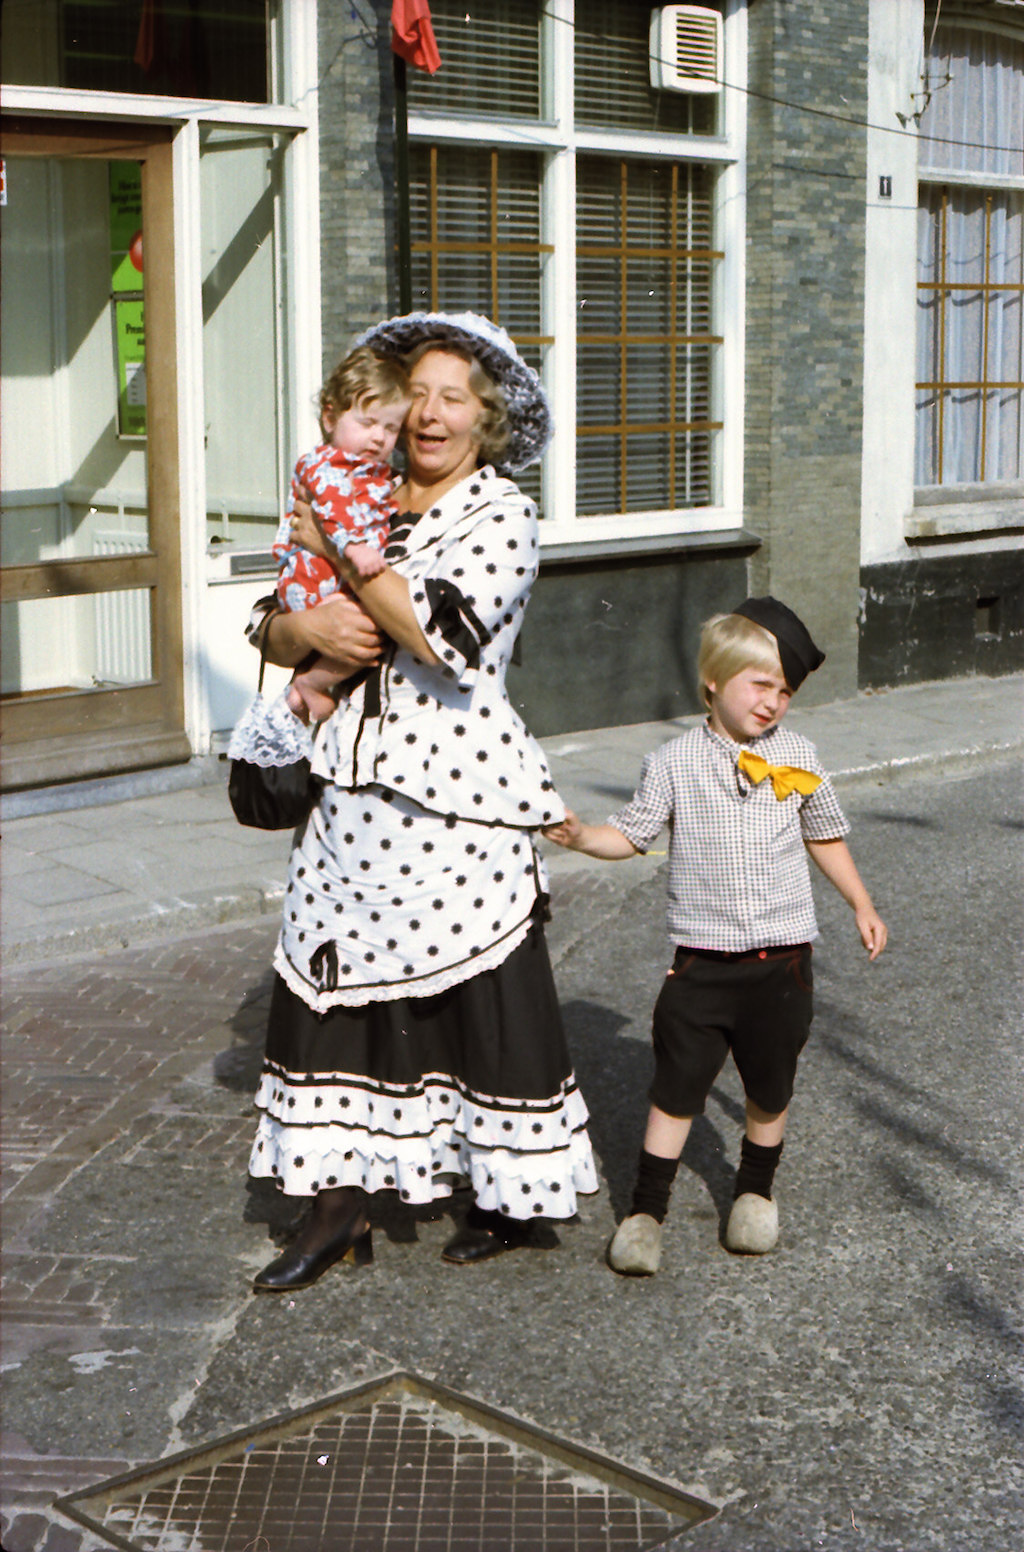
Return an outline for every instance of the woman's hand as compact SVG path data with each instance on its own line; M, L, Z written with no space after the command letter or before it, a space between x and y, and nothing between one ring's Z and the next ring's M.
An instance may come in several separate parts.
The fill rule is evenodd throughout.
M266 655L269 661L285 667L294 667L313 651L340 663L346 676L377 663L384 643L382 634L358 601L346 594L333 594L313 608L292 613L279 612L271 615L266 627Z
M325 559L336 562L338 553L329 550L314 516L308 490L302 490L302 497L297 497L293 504L293 514L290 521L291 537L293 541L305 549Z
M429 665L436 666L440 661L425 637L409 601L408 583L384 565L366 572L360 570L347 552L327 548L308 501L298 496L293 504L292 535L296 542L331 562L351 589L361 598L367 586L365 617L372 623L371 614L379 624L377 652L370 661L377 662L382 632ZM318 641L313 643L318 651L333 658L345 655L333 647L323 645ZM316 613L316 608L297 618ZM281 661L271 656L268 650L270 661ZM291 664L302 660L294 657Z

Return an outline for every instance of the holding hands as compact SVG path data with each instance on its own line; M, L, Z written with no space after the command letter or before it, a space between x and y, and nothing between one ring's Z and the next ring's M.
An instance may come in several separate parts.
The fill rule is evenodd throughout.
M603 860L624 860L637 854L637 849L620 831L608 824L590 825L583 823L572 810L566 808L566 817L561 823L543 828L542 832L546 838L561 846Z

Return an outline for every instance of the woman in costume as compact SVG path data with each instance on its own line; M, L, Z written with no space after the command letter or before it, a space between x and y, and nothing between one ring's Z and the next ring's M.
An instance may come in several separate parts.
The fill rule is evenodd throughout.
M353 622L354 605L261 617L258 631L269 659L291 666L314 648L363 668L363 676L318 734L313 765L322 793L292 852L258 1104L261 1115L249 1170L313 1204L295 1240L254 1279L258 1292L285 1292L309 1285L336 1262L372 1258L369 1196L388 1188L411 1204L430 1203L468 1182L474 1204L442 1252L446 1260L464 1265L528 1243L536 1220L573 1217L577 1193L597 1189L585 1108L571 1068L544 938L546 879L534 844L537 830L564 817L543 754L506 698L505 674L538 566L537 509L506 474L538 460L552 434L543 387L504 331L476 314L411 314L379 324L358 342L407 361L414 395L405 427L407 472L396 488L397 515L379 577L346 576L366 613Z

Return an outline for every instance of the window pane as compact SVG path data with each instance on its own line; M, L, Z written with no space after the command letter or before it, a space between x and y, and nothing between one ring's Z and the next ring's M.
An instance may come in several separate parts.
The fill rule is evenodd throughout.
M122 589L93 594L5 602L0 607L0 640L3 677L0 692L6 697L102 690L152 681L151 595L148 589Z
M410 149L412 265L413 306L427 310L459 311L467 309L486 314L510 333L527 362L541 373L546 339L541 326L541 287L543 267L552 249L540 241L540 160L535 154L460 147L419 145ZM540 475L534 469L517 476L518 483L536 497Z
M1024 381L1022 330L1024 196L1017 192L924 188L919 213L916 484L927 485L1019 480L1024 474L1022 438L1022 400Z
M255 102L268 102L269 23L271 6L249 0L5 0L2 9L3 79L15 84Z
M577 0L575 31L575 86L576 120L580 125L701 134L715 134L719 96L657 91L650 86L649 45L650 6L618 0Z
M532 0L463 0L431 0L431 19L443 67L432 77L422 70L410 69L407 75L409 105L415 110L441 113L450 117L495 116L538 119L541 115L540 76L540 4Z
M578 297L577 417L579 482L576 508L585 514L674 509L712 501L711 443L719 424L711 420L712 367L720 337L711 332L712 272L720 254L712 248L711 171L692 165L636 163L581 156L577 163Z
M284 141L279 137L217 128L202 132L200 164L204 378L208 539L215 544L230 544L233 549L269 549L283 499L283 447L289 446L282 384L287 380L277 319L285 312L284 267L277 263L275 209L283 175ZM240 428L259 428L259 435L239 435ZM319 384L309 384L311 396Z
M1024 156L1020 131L1024 118L1024 41L960 26L938 27L926 63L928 87L932 94L921 117L919 148L920 165L931 168L1024 175Z

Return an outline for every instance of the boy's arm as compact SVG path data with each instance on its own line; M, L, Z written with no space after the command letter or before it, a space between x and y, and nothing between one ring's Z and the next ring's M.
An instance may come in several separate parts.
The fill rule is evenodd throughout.
M545 827L542 832L546 838L561 846L603 860L623 860L638 854L638 849L617 829L610 824L590 825L583 823L573 811L566 809L566 819L557 825Z
M806 840L805 845L814 862L854 911L858 930L871 960L875 960L885 947L887 940L887 928L876 911L856 867L848 847L842 839L827 840Z

